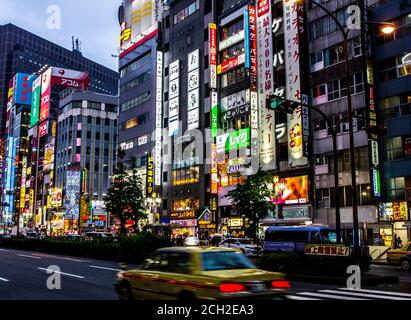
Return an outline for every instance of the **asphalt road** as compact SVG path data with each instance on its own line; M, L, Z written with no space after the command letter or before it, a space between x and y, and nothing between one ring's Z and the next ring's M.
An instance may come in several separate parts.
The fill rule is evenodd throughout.
M113 287L115 276L119 269L118 263L107 261L34 252L5 249L0 249L0 300L118 300ZM400 279L400 284L365 287L360 291L353 292L339 286L297 282L293 282L289 295L290 299L301 300L352 300L363 299L394 300L411 299L411 272L405 272L396 267L378 265L372 267L372 274L398 275ZM50 276L46 271L54 266L59 266L61 274L61 290L50 290L47 286L47 281Z

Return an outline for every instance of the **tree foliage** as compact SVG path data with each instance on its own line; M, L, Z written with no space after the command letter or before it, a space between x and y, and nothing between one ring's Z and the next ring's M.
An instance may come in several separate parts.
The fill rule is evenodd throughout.
M124 159L125 154L123 150L119 150L118 155L118 161L114 172L112 181L106 197L105 198L105 203L107 210L113 214L120 222L120 234L127 234L126 225L127 220L132 220L134 223L134 231L138 232L138 224L140 220L147 218L145 211L145 202L143 189L141 180L134 165L135 163L135 159L131 158L132 167L130 171L125 164Z
M254 240L257 241L257 227L260 220L266 218L269 212L275 210L275 205L269 200L272 194L270 190L268 189L267 184L272 183L272 176L266 172L259 170L257 174L253 176L249 176L245 182L237 185L236 189L229 191L228 197L232 199L234 205L240 215L243 215L253 222L252 225Z

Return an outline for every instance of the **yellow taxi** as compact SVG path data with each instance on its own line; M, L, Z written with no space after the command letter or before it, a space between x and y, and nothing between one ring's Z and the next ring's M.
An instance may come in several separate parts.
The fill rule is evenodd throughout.
M387 251L387 262L390 264L394 265L398 265L404 270L411 270L411 242L406 242L401 249L391 249Z
M157 250L155 254L149 258L137 269L122 271L118 273L115 286L121 300L167 300L222 299L274 298L283 299L290 284L281 273L268 272L259 269L239 250L215 247L171 247Z

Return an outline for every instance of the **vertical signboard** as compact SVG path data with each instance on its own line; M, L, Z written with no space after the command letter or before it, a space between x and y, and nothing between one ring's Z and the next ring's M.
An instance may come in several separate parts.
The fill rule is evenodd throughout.
M250 4L248 13L249 21L249 48L250 70L250 87L252 91L257 91L257 34L256 15L256 11L255 6L251 5Z
M286 99L296 101L302 101L301 82L301 72L300 49L299 41L301 36L305 32L304 19L304 6L293 0L284 0L283 6L284 10L284 26L285 48L286 80ZM304 155L302 107L300 107L294 110L294 113L288 116L287 124L288 128L288 146L289 164L291 167L300 166L304 166L308 164L307 158Z
M219 110L218 107L218 96L217 92L213 91L211 93L211 114L212 118L211 121L211 125L212 137L215 138L217 137L218 133Z
M155 135L155 147L154 158L155 163L154 167L155 177L154 186L161 186L162 170L162 124L163 120L162 116L163 100L162 96L163 96L163 52L157 52L156 82L156 112Z
M32 127L36 125L39 119L39 115L41 96L41 76L39 76L33 81L32 88L32 97L31 106L30 123L30 127Z
M154 192L154 160L151 154L147 155L147 164L146 171L147 169L146 182L146 197L152 197L152 196Z
M216 144L212 144L211 150L212 148L211 155L211 193L214 194L218 194L218 182L219 184L218 177L218 161L217 148Z
M188 90L187 98L188 96L187 108L188 112L187 121L187 130L195 129L199 127L199 96L200 74L200 66L199 62L200 56L200 52L198 48L197 50L192 52L188 54L188 85L187 92Z
M31 104L31 100L32 90L31 92L32 81L29 74L17 73L15 76L13 92L13 94L12 98L13 104L25 105L29 105Z
M174 136L178 134L179 130L179 83L180 65L179 60L177 60L169 65L169 120L168 118L169 123L169 136Z
M272 170L276 169L275 149L275 112L265 108L266 97L272 93L274 88L273 67L273 54L272 31L271 27L272 23L271 0L257 0L257 41L258 63L258 90L259 100L260 122L260 164L263 170Z
M217 89L217 29L216 24L210 22L209 27L209 55L210 59L209 63L210 73L210 88L213 89Z
M48 119L50 110L51 88L51 73L52 69L50 66L41 76L41 93L40 112L39 121L41 122L47 119Z

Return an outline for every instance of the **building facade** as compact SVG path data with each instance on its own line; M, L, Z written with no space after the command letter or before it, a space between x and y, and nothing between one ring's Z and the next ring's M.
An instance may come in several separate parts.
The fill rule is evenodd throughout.
M69 89L69 92L63 93L60 102L60 110L57 122L57 133L55 159L55 182L52 195L61 193L63 202L55 201L49 210L54 210L58 216L61 209L70 206L70 193L73 186L67 178L74 169L81 172L81 183L77 187L80 192L76 197L84 200L79 203L79 213L80 225L83 229L87 227L106 228L111 225L102 203L110 185L110 177L114 171L117 136L117 109L118 97L94 93L89 91L73 91ZM59 216L50 219L57 225ZM88 203L91 208L84 204ZM66 215L67 211L62 210Z
M411 182L410 157L410 147L411 128L410 124L411 92L411 4L399 1L386 1L374 7L371 11L373 21L392 22L398 27L392 35L386 35L376 32L374 46L375 78L377 82L376 90L377 94L376 98L380 110L379 121L385 132L380 141L382 148L381 157L384 162L382 179L381 183L383 195L379 207L379 230L385 244L389 246L394 245L394 235L398 236L404 241L411 239L410 228Z

